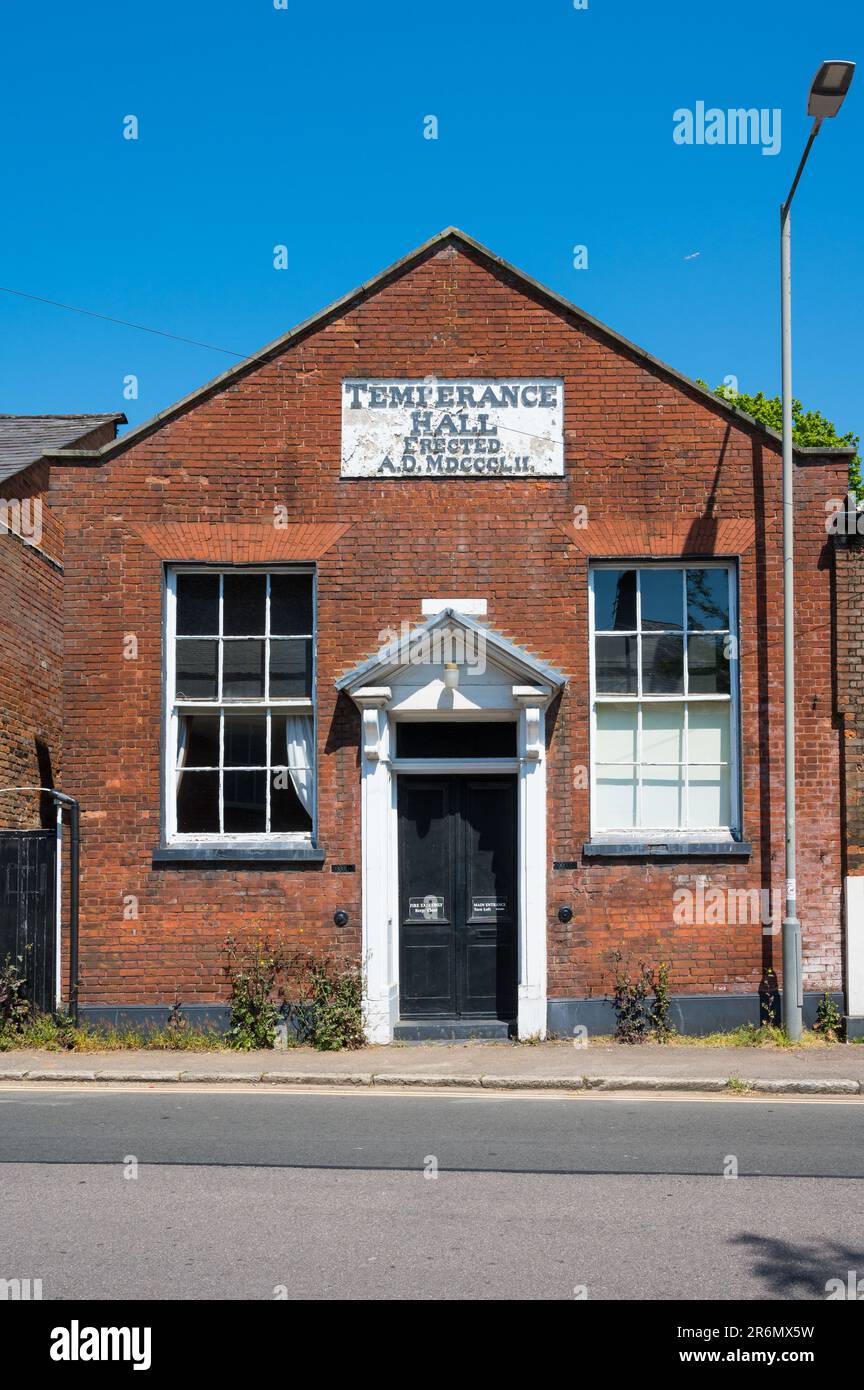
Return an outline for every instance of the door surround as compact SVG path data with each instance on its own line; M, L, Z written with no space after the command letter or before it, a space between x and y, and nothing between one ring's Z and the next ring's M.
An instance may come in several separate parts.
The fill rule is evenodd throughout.
M399 942L397 778L400 774L514 773L517 777L518 987L518 1036L522 1039L546 1036L547 982L547 846L546 709L567 678L496 633L449 607L343 676L335 685L351 697L360 711L362 930L365 1030L370 1043L391 1043L399 1016ZM517 758L401 759L395 756L394 724L409 719L458 721L512 719L517 725ZM445 685L444 663L411 660L412 650L429 651L429 640L440 627L457 636L460 629L482 643L483 668L466 669L458 690Z

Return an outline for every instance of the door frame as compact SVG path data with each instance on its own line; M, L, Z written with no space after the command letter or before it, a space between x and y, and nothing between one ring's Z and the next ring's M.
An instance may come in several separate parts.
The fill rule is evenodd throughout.
M517 781L517 866L518 900L517 957L517 1028L519 1039L545 1038L547 1021L547 951L546 928L547 892L547 787L545 733L545 709L551 692L524 686L505 715L517 722L517 758L496 759L391 759L394 720L389 710L391 690L368 688L351 692L361 711L362 865L364 1016L367 1039L374 1044L391 1043L399 1016L399 894L397 781L399 774L515 774ZM481 712L485 720L491 715L488 707Z
M460 765L457 773L440 771L438 765L432 771L410 772L403 768L394 779L397 807L397 914L395 922L397 964L397 981L400 991L399 1004L400 1008L399 1019L416 1023L426 1021L433 1023L443 1020L438 1014L401 1015L401 980L403 937L403 915L401 910L399 846L401 842L398 813L400 777L439 779L457 776L481 780L490 777L505 778L516 793L513 804L514 819L512 827L518 861L518 759L502 759L493 761L512 764L509 768L498 767L494 773L476 771L475 760L465 760L465 765ZM518 999L519 891L516 895L514 932L512 938L515 949L513 963L516 977L513 983L513 1000ZM498 1017L498 1015L461 1014L457 1013L442 1021L451 1021ZM457 897L456 886L454 882L451 886L451 914L455 912ZM464 819L460 824L460 832L464 841L465 826ZM518 862L514 876L518 891ZM432 759L423 759L424 763L435 763ZM505 1021L514 1022L512 1013ZM455 985L458 997L459 986L456 980ZM465 860L464 867L467 875L468 866Z

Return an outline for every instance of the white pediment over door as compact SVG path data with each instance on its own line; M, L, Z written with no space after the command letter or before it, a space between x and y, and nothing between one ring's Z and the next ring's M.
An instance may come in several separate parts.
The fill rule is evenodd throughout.
M493 630L448 607L414 628L395 635L379 651L342 676L335 684L362 705L374 691L378 696L376 703L401 716L468 718L496 713L500 716L515 715L529 694L540 704L546 704L567 680L563 674ZM450 689L445 678L448 665L458 667L458 686Z

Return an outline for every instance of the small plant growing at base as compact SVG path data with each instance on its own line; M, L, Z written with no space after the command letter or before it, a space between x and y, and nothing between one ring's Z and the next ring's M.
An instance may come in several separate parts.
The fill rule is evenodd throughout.
M654 999L651 1009L651 1031L655 1039L660 1042L668 1041L676 1031L670 1020L671 1004L669 986L670 968L667 963L661 962L656 977L651 976Z
M251 943L240 943L230 936L226 942L227 959L225 969L230 985L230 1025L227 1035L229 1045L244 1050L274 1048L279 1010L278 1000L282 995L277 986L285 964L280 948L259 939Z
M620 951L616 950L611 953L615 969L612 1004L616 1017L615 1038L622 1043L633 1044L644 1042L648 1035L650 1024L649 1008L646 1001L651 989L651 978L643 963L639 962L638 973L634 978L623 966L624 959Z
M752 1083L737 1076L732 1076L727 1079L726 1084L727 1088L731 1091L738 1094L749 1094L752 1090Z
M27 985L26 974L22 968L24 964L24 956L13 957L8 953L0 967L0 1031L10 1034L20 1033L33 1014L32 1007L27 995Z
M246 1050L274 1047L279 1016L286 1015L290 1044L308 1043L320 1050L357 1049L365 1044L362 1015L363 975L358 965L331 957L317 957L305 950L286 955L280 947L260 939L242 946L231 936L226 943L227 961L225 969L230 982L230 1025L227 1036L228 1045ZM286 981L290 981L290 996L286 992Z
M640 961L635 977L624 964L624 956L616 949L610 956L615 969L612 1002L616 1017L615 1037L620 1043L635 1044L646 1042L649 1037L658 1042L666 1042L676 1031L670 1020L671 1004L669 984L671 967L666 963L661 963L656 974ZM649 995L654 996L649 1003Z
M835 1002L830 998L830 993L826 990L817 1005L817 1014L813 1031L827 1041L836 1041L842 1036L843 1022L841 1011Z
M190 1039L191 1026L189 1021L183 1013L179 993L175 991L175 998L170 1008L166 1022L164 1033L167 1048L180 1050L185 1048L188 1044Z
M363 974L357 965L330 957L318 958L306 952L295 952L286 963L286 969L296 988L288 1005L288 1022L297 1040L309 1042L319 1050L348 1050L365 1046L362 1014Z

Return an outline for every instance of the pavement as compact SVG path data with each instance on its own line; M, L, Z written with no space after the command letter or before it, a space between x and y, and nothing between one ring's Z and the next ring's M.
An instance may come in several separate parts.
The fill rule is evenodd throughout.
M730 1096L685 1097L489 1091L297 1090L279 1086L238 1088L67 1086L58 1084L0 1087L0 1179L4 1202L0 1234L0 1277L41 1280L44 1300L67 1299L544 1299L573 1300L825 1300L832 1284L864 1271L864 1111L854 1098L779 1097L758 1104Z
M48 1083L203 1084L433 1088L449 1087L531 1091L556 1090L736 1092L743 1087L753 1093L864 1096L864 1046L839 1044L791 1048L710 1047L687 1045L589 1043L575 1047L572 1042L407 1044L365 1048L355 1052L323 1053L307 1048L250 1052L118 1051L61 1053L31 1050L0 1053L0 1082Z

